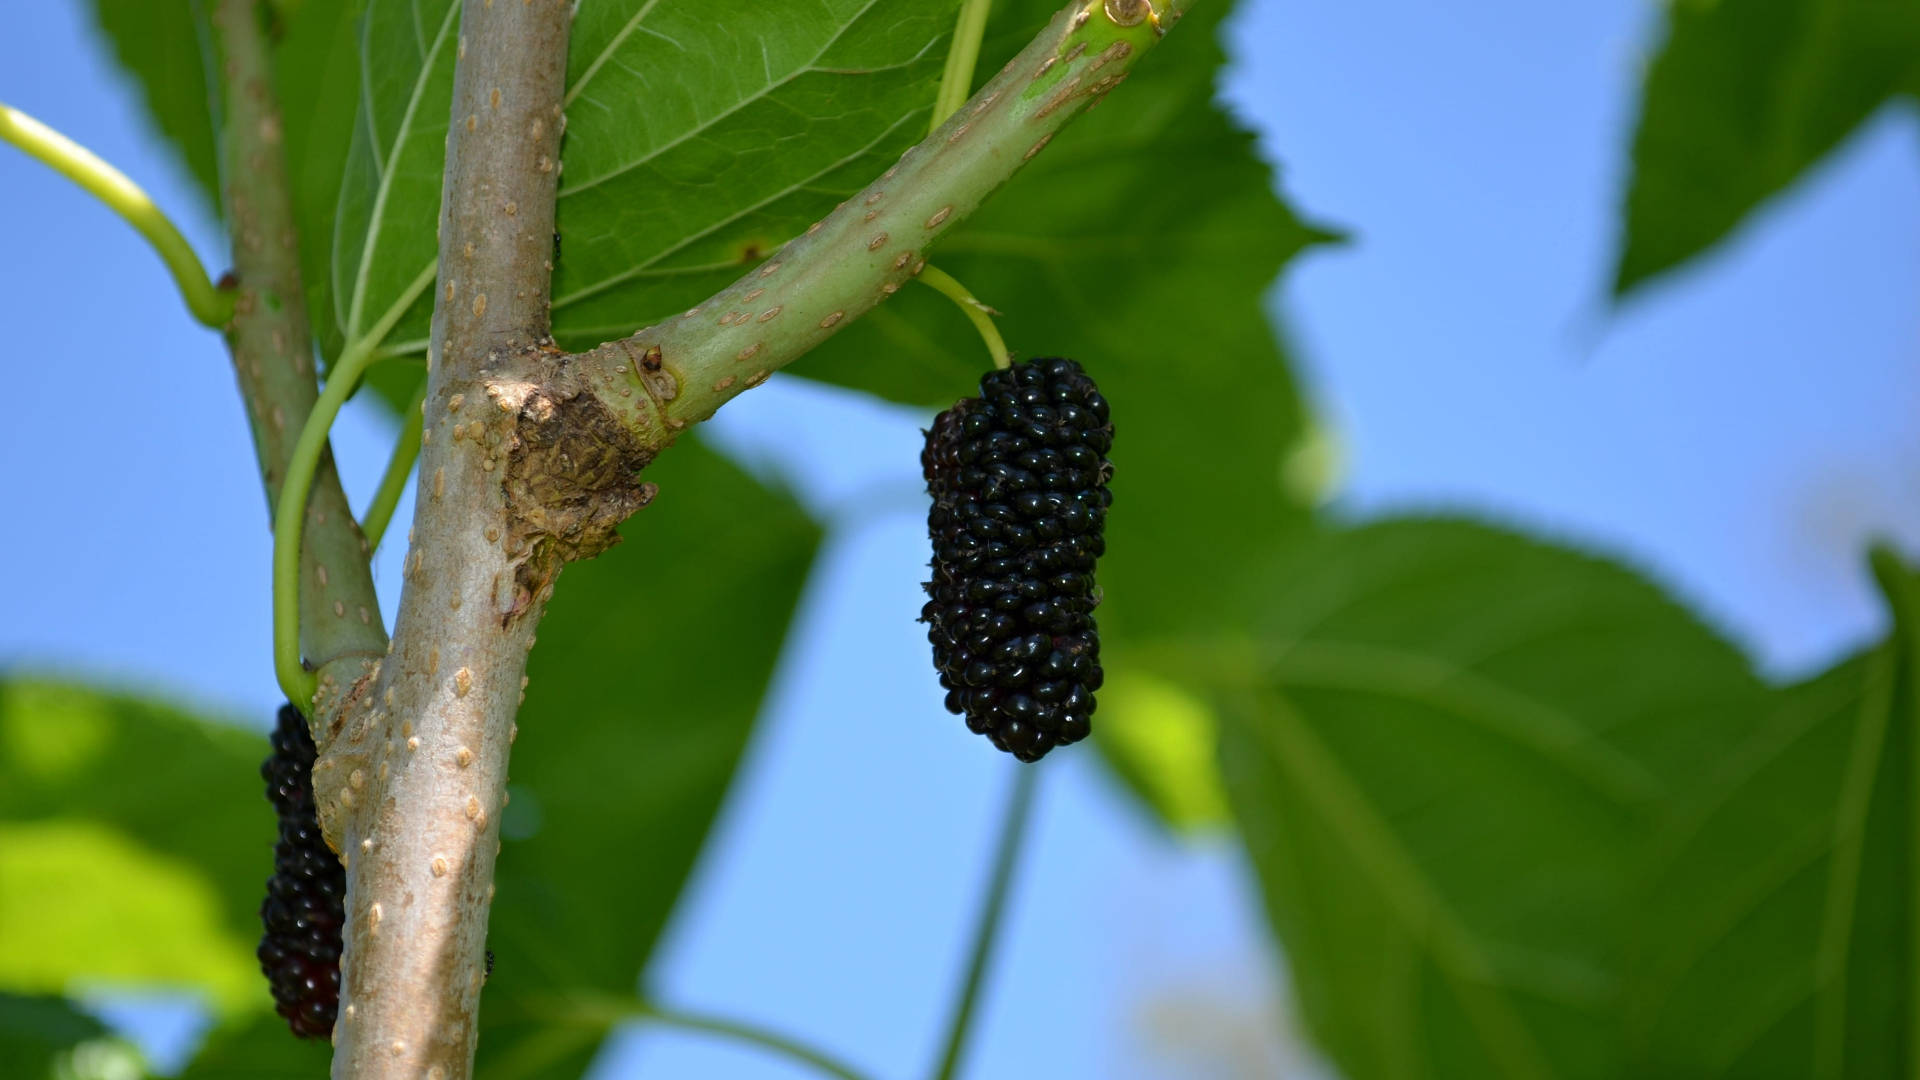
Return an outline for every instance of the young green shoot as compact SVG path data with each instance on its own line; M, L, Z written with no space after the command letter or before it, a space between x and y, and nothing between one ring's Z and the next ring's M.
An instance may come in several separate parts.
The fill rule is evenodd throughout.
M121 216L149 242L168 269L195 320L211 328L221 328L233 317L234 294L216 287L179 229L137 184L85 148L19 110L0 103L0 138L59 172Z
M370 551L377 550L403 493L421 449L426 382L423 378L420 388L402 414L403 427L379 486L360 522ZM376 349L376 359L385 354Z
M273 649L276 677L288 700L305 710L310 707L319 680L306 669L301 657L298 601L300 545L308 498L316 469L327 444L329 431L341 407L357 388L368 366L376 359L379 344L434 279L438 263L429 265L365 337L348 344L336 361L326 383L295 444L275 515L273 558Z
M992 317L997 312L972 296L965 286L950 275L928 263L919 276L919 280L950 298L971 321L985 344L995 367L1004 370L1011 365L1011 357Z

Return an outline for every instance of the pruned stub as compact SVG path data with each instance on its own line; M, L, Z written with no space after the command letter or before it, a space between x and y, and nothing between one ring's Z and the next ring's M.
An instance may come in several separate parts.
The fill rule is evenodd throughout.
M653 499L657 486L639 480L639 472L653 457L584 386L564 361L543 363L541 377L520 397L509 446L504 487L509 518L509 550L525 554L516 581L527 596L540 596L566 562L595 556L619 541L616 526Z

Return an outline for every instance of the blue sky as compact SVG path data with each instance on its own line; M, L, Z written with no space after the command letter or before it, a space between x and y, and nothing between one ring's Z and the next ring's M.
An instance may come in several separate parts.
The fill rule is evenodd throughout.
M1913 116L1885 113L1724 250L1620 313L1604 303L1638 72L1655 27L1656 5L1620 0L1575 4L1242 1L1227 92L1283 168L1282 187L1312 215L1354 231L1354 242L1299 263L1274 296L1308 383L1346 462L1338 506L1354 516L1435 507L1479 513L1618 554L1676 590L1781 674L1820 665L1880 627L1859 550L1876 533L1920 549L1920 364L1920 191ZM1008 771L941 713L919 640L876 625L871 612L916 606L925 535L913 505L859 496L915 488L919 414L777 378L714 421L723 446L786 477L833 524L749 760L653 973L663 999L801 1031L888 1076L914 1073L933 1049ZM0 667L78 671L266 721L278 700L268 659L267 524L233 384L217 339L190 322L154 258L125 227L43 168L0 152L0 315L29 342L4 362L15 410L0 428L0 480L9 509L0 560L20 566L0 627ZM1133 815L1086 754L1052 758L1035 834L980 1027L973 1076L1272 1076L1299 1056L1269 1021L1285 1004L1240 868L1224 845L1171 846ZM0 96L86 143L182 212L191 239L218 266L220 246L73 3L23 5L0 49ZM597 1080L637 1075L772 1078L804 1075L760 1056L650 1030L621 1039L600 1061ZM334 444L357 502L376 480L391 432L382 418L348 410ZM847 784L837 754L852 737L894 765ZM854 716L841 688L877 669ZM397 566L379 566L392 603Z

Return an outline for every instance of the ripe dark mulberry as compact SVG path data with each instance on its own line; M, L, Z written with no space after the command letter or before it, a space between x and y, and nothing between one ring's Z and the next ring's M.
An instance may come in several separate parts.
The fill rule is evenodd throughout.
M302 715L290 704L282 707L271 740L272 752L261 767L269 798L279 817L279 837L275 849L275 867L260 912L265 931L256 955L270 984L278 1013L287 1019L294 1035L312 1038L329 1037L337 1016L344 917L345 869L322 837L310 779L317 751Z
M1103 677L1093 610L1098 601L1093 569L1104 548L1103 529L1111 498L1107 488L1113 432L1108 404L1081 366L1071 359L1037 358L982 376L979 397L962 400L936 418L922 453L923 472L933 501L928 520L934 559L923 613L949 711L966 716L968 727L1025 762L1036 761L1054 747L1086 737Z

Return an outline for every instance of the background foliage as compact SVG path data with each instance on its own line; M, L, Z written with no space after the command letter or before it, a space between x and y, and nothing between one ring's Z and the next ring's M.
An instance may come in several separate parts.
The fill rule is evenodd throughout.
M1096 745L1176 833L1232 813L1316 1043L1353 1080L1425 1069L1436 1076L1883 1076L1912 1071L1913 993L1912 582L1889 554L1876 563L1897 627L1879 647L1794 687L1765 686L1735 649L1625 568L1470 522L1425 518L1354 525L1313 509L1319 491L1284 479L1307 441L1307 412L1259 301L1288 258L1334 236L1282 204L1248 137L1212 102L1223 2L1204 3L1115 99L1079 124L942 248L938 260L996 307L1017 350L1094 356L1127 440L1101 614L1113 672ZM487 993L484 1076L575 1074L620 1013L568 1004L628 1001L736 769L820 530L789 497L693 443L656 466L664 496L615 553L571 571L542 635L522 728L568 735L520 742L492 940L504 963ZM763 5L613 1L587 6L575 29L556 279L556 327L566 345L586 345L685 306L750 265L880 170L923 131L954 4L831 2L765 19ZM202 986L223 1022L188 1075L315 1075L316 1050L283 1038L251 966L267 824L255 777L261 746L221 722L128 695L18 674L0 692L0 928L36 923L0 956L0 1041L38 1069L68 1070L126 1049L57 995L90 978ZM1920 6L1893 0L1724 0L1672 6L1667 40L1648 73L1622 231L1617 291L1625 297L1721 241L1889 98L1913 90ZM451 66L452 0L303 0L276 8L281 87L314 322L329 358L396 304L430 261ZM944 405L979 369L968 333L940 302L909 292L798 365L798 373L911 405ZM211 197L213 135L192 4L95 0L101 28L144 91L156 125ZM1053 5L1017 0L997 5L982 73L1010 54ZM382 389L404 396L429 306L418 301L388 339ZM713 562L725 575L658 573Z

